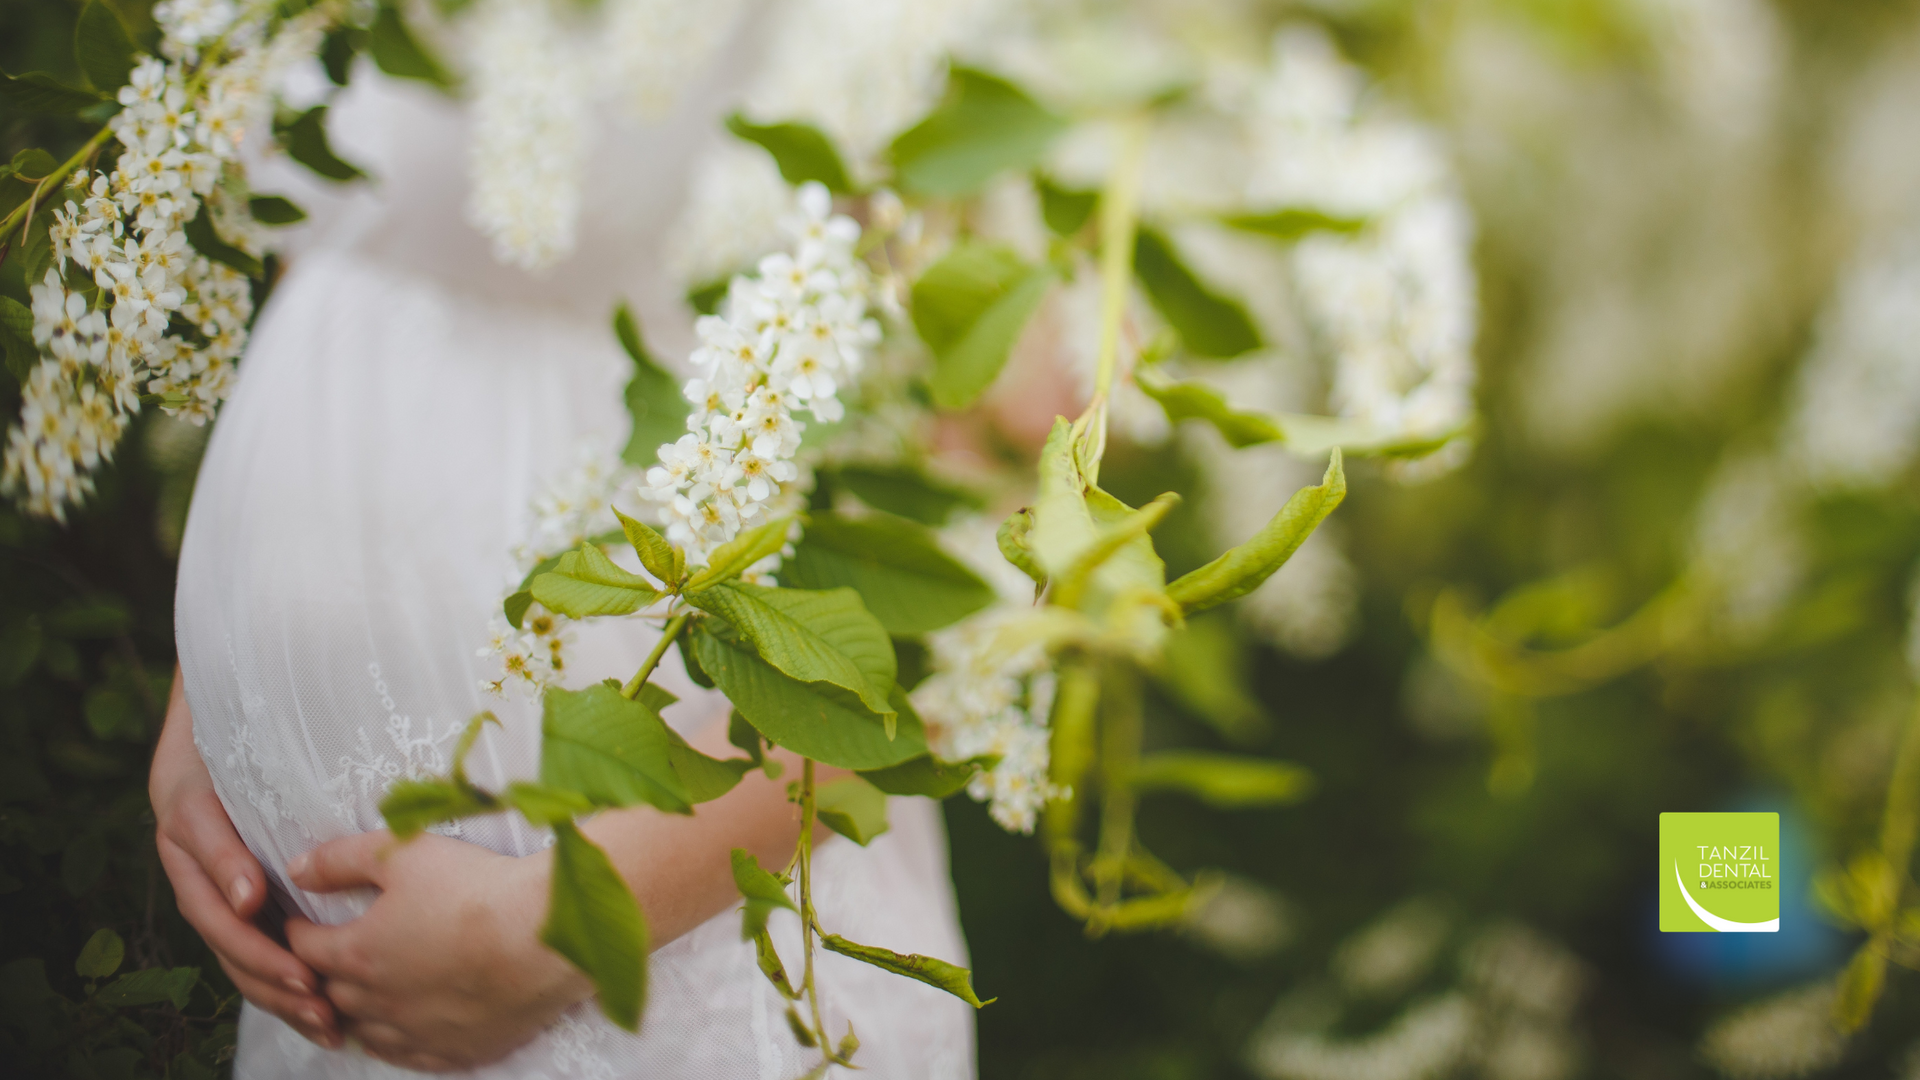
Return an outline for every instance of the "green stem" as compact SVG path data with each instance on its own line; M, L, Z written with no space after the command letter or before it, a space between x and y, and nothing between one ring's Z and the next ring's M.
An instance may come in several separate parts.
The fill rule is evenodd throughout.
M1087 447L1081 458L1089 483L1097 482L1098 466L1105 449L1108 401L1119 364L1120 333L1133 271L1133 256L1138 220L1138 201L1146 140L1146 118L1142 114L1120 121L1118 159L1101 195L1099 206L1100 264L1102 295L1099 348L1093 396L1087 409L1075 425L1076 440Z
M110 128L102 127L66 161L38 181L33 192L27 200L8 214L0 226L0 237L10 233L15 226L28 219L42 199L45 192L61 183L72 170L91 157L111 135ZM25 239L23 231L22 244Z
M1885 805L1881 839L1881 851L1886 864L1887 894L1891 899L1891 918L1898 919L1910 879L1909 871L1916 841L1920 836L1920 703L1916 703L1915 714L1909 718L1896 754Z
M801 825L798 843L798 877L803 937L804 971L803 983L809 1002L815 1036L823 1053L832 1061L835 1057L823 1022L814 975L814 950L815 913L811 898L811 842L816 815L814 795L814 760L803 757L800 787Z
M635 698L654 670L667 650L688 622L691 613L683 612L669 619L663 630L660 639L631 680L622 687L621 692L624 697L630 699Z
M1105 932L1105 917L1119 905L1127 860L1133 845L1135 799L1130 779L1140 754L1143 732L1137 676L1131 665L1114 665L1108 674L1112 691L1103 695L1100 738L1102 793L1102 810L1099 844L1093 866L1096 895L1095 918L1089 922L1089 933Z

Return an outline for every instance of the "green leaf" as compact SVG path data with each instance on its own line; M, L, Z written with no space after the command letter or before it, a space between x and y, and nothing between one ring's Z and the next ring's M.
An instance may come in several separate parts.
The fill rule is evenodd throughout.
M1231 409L1220 392L1199 382L1171 382L1145 372L1135 372L1136 385L1161 405L1169 421L1176 424L1185 419L1199 419L1211 423L1231 446L1239 448L1286 439L1285 432L1271 419L1263 415Z
M1043 174L1036 174L1035 187L1040 197L1042 216L1050 231L1061 237L1072 236L1080 232L1097 207L1099 193L1091 191L1073 191L1059 187Z
M791 522L790 518L780 518L741 532L732 540L711 552L708 565L686 582L681 590L688 596L735 578L762 559L779 551L785 546Z
M1260 213L1231 215L1223 219L1224 223L1235 228L1284 241L1294 241L1314 231L1324 231L1346 234L1358 233L1369 223L1365 217L1343 217L1308 208L1284 208Z
M444 66L419 40L410 30L398 8L393 3L382 3L368 32L367 49L380 70L391 76L420 80L442 89L450 89L455 82Z
M736 885L746 903L743 915L742 940L749 940L764 933L768 917L775 908L782 908L798 913L798 909L786 892L782 880L760 866L755 856L742 849L734 848L731 853L731 867Z
M394 836L401 839L412 837L430 826L471 816L496 812L504 808L497 800L478 788L449 779L400 779L391 786L380 804L380 810Z
M675 441L687 433L686 420L692 407L683 395L681 382L654 359L645 346L636 320L627 304L623 301L615 310L613 325L616 337L634 364L633 374L624 391L624 398L632 423L630 437L621 454L623 461L644 468L657 463L660 446Z
M714 314L729 293L732 275L728 274L689 288L685 298L689 306L697 313L703 315Z
M88 90L68 86L45 72L29 72L16 76L0 71L0 99L12 113L58 116L72 116L89 107L100 105L110 100L104 95Z
M1056 584L1069 575L1085 573L1085 581L1072 589L1076 604L1084 594L1083 611L1100 612L1116 597L1139 588L1157 594L1164 584L1164 566L1146 535L1134 527L1154 520L1137 518L1133 509L1099 488L1089 484L1081 470L1070 424L1060 417L1043 448L1040 466L1040 494L1032 510L1034 521L1026 540L1040 566Z
M264 268L259 260L225 241L219 236L213 223L211 210L201 198L198 212L184 223L183 231L192 247L210 260L227 266L252 279L264 277Z
M628 517L616 509L614 513L620 524L624 534L649 573L664 584L674 584L684 572L684 555L655 530L643 523Z
M757 767L758 762L747 758L715 759L693 748L676 732L668 727L670 743L667 757L689 794L689 802L696 804L716 799L728 793L746 773Z
M928 752L920 720L897 689L889 704L899 713L895 735L890 739L883 722L852 695L824 683L806 683L790 678L759 657L749 646L724 639L701 621L692 635L691 654L752 726L773 743L831 766L859 770L885 768Z
M690 813L692 797L671 761L671 733L656 711L642 703L624 698L616 688L600 682L577 692L550 687L543 696L542 748L540 782L549 787L578 792L598 806L624 807L644 803L669 812Z
M856 590L863 603L889 634L911 636L942 628L991 604L996 598L995 589L941 549L930 530L906 520L883 517L853 519L826 514L813 517L793 557L783 568L782 577L795 588L819 590L847 587Z
M1028 168L1039 162L1067 125L1006 80L972 69L953 65L944 98L924 120L895 139L890 150L897 186L910 195L956 197L975 193L1002 170Z
M998 549L1007 561L1032 579L1036 585L1036 597L1049 581L1048 575L1031 546L1030 534L1034 523L1034 515L1030 509L1022 508L1012 514L1003 522L996 535Z
M1196 751L1165 751L1144 755L1129 774L1129 784L1138 791L1171 790L1188 793L1217 808L1234 809L1282 805L1299 801L1313 790L1312 775L1305 769L1283 762Z
M52 249L49 229L52 219L52 207L48 206L36 211L33 218L26 227L26 235L19 248L19 255L25 280L36 283L42 282L52 264Z
M323 177L343 182L361 179L367 175L362 169L339 158L331 148L325 125L328 105L316 105L285 125L275 123L275 132L283 147L291 158Z
M33 367L40 359L37 347L32 340L32 314L28 307L10 297L0 296L0 350L4 351L7 368L22 385L26 383Z
M1069 607L1077 607L1092 576L1124 550L1132 547L1137 560L1140 541L1182 500L1176 492L1167 492L1135 512L1109 495L1096 489L1092 495L1105 496L1104 500L1089 499L1089 506L1102 529L1058 579L1055 587L1054 602ZM1106 500L1114 504L1118 517L1110 525L1100 520L1107 515ZM1156 570L1149 564L1141 564L1148 577L1164 574L1163 567ZM1158 559L1149 545L1144 553L1157 564Z
M124 942L116 932L108 928L103 928L92 934L83 947L76 961L75 968L78 975L88 979L101 979L112 975L121 966L125 951Z
M856 694L868 710L886 719L895 713L886 700L896 674L896 660L885 628L868 612L853 589L812 590L772 588L735 582L718 585L689 599L691 603L722 618L757 649L760 656L779 671L802 682L831 684Z
M822 935L821 944L829 950L939 988L979 1008L997 999L980 1000L971 987L971 971L946 962L917 954L901 954L882 948L855 943L837 935Z
M101 0L88 0L79 15L75 30L74 55L79 68L96 89L110 93L127 84L138 51L131 34L117 12Z
M543 943L569 960L593 981L602 1011L615 1025L637 1032L646 990L647 930L641 910L623 879L617 874L603 851L584 837L570 821L556 823L549 913L540 935Z
M747 720L735 709L730 712L728 734L729 743L745 752L756 766L763 766L766 760L763 749L763 739Z
M914 326L935 357L935 367L929 383L935 404L944 409L962 409L976 400L997 378L1025 326L1054 280L1054 272L1047 266L1030 266L1006 245L961 241L918 279L910 290Z
M533 598L549 610L574 618L630 614L652 603L660 595L646 578L623 570L593 543L584 541L580 547L562 558L553 570L534 577L530 591Z
M249 200L249 209L255 220L270 226L280 226L292 224L305 220L307 216L306 212L297 205L284 197L269 195L254 195Z
M126 973L102 989L92 1000L99 1005L116 1008L149 1005L170 1001L176 1008L184 1008L199 977L199 969L191 967L152 968Z
M11 174L22 181L18 186L30 190L31 186L23 181L38 181L50 176L58 167L58 163L49 152L38 148L28 148L17 153L10 162Z
M855 777L828 783L817 788L815 794L816 815L822 824L863 847L888 830L887 794L865 780Z
M727 118L726 125L729 131L740 138L759 145L770 153L787 183L797 186L810 181L818 181L835 194L850 194L855 190L839 154L826 135L811 125L792 122L756 125L737 112Z
M935 478L912 466L847 465L829 472L831 482L849 491L870 507L931 526L943 525L959 509L983 509L986 502L976 493Z
M319 56L324 70L330 82L341 88L349 84L352 62L358 53L363 32L351 27L339 27L326 35L319 51Z
M890 794L927 797L943 799L963 789L980 769L991 768L997 759L989 757L979 757L956 763L943 762L928 753L897 765L882 769L862 771L859 775L880 791Z
M1297 491L1268 524L1246 542L1167 586L1167 595L1189 614L1250 594L1285 563L1312 532L1344 499L1346 484L1340 451L1335 449L1321 484Z
M768 932L763 928L751 935L755 946L757 964L767 980L789 1000L798 999L798 992L793 987L782 962Z
M522 781L516 781L509 784L500 801L516 810L534 826L550 826L558 822L569 821L580 815L592 812L595 808L593 802L579 793Z
M1153 305L1176 331L1188 350L1202 356L1233 357L1259 347L1262 339L1240 305L1213 292L1184 265L1169 242L1156 231L1143 227L1137 234L1135 252L1135 272Z

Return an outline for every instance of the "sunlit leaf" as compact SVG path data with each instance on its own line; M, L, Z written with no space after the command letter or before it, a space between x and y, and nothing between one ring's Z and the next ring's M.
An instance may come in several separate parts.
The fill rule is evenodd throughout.
M1317 231L1351 234L1361 231L1369 223L1365 217L1348 217L1329 214L1315 209L1295 207L1254 213L1229 215L1223 219L1224 223L1238 229L1284 241L1293 241Z
M857 591L865 607L891 635L916 635L942 628L994 602L995 589L941 549L933 534L923 526L900 519L876 516L857 520L824 513L813 518L793 558L782 569L783 580L797 588L817 590L848 587Z
M430 826L470 816L495 812L503 809L502 805L486 793L472 786L449 779L403 779L394 782L380 803L380 809L389 829L397 838L406 839L419 833Z
M1028 168L1040 161L1054 139L1066 129L1066 122L1043 108L1011 83L980 71L954 65L950 70L945 97L924 120L895 139L890 150L898 187L909 194L952 197L972 194L1003 170Z
M614 513L621 525L625 536L636 551L644 567L661 582L671 584L677 580L684 568L684 556L659 533L645 524L628 517L616 509Z
M562 558L553 570L539 575L533 579L530 591L533 599L552 611L575 618L630 614L652 603L660 595L647 579L622 569L593 543L583 543L577 550Z
M740 532L734 539L711 552L708 565L686 582L682 590L689 595L737 577L762 559L779 551L785 545L791 524L790 519L780 518Z
M885 628L868 612L853 589L808 590L773 588L733 582L713 587L689 598L691 603L726 620L740 636L753 645L764 660L789 677L807 683L827 683L857 695L867 709L885 720L895 713L887 699L895 678L896 662Z
M690 813L692 797L673 765L670 750L674 739L656 711L641 702L624 698L616 688L600 682L577 692L550 687L543 696L541 783L554 788L576 791L600 806L629 806L644 803L669 812Z

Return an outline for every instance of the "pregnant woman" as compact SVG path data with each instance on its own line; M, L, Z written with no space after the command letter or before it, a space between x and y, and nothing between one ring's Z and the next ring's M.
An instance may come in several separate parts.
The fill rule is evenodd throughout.
M637 1037L600 1016L585 978L535 939L546 906L549 836L511 815L481 818L398 845L383 830L377 804L395 778L444 772L464 722L485 708L497 714L467 761L473 779L491 789L538 774L538 703L484 692L497 660L476 655L530 525L529 503L588 447L617 448L626 438L619 393L630 366L602 327L617 298L632 297L661 345L687 340L686 317L659 269L665 236L685 198L689 163L718 131L727 89L711 86L658 125L607 125L591 141L581 242L571 258L539 277L499 267L464 218L467 122L458 104L363 68L330 110L336 148L375 179L331 192L262 166L256 186L292 193L313 215L287 247L289 270L268 304L199 476L180 561L176 614L180 669L151 777L160 852L181 906L245 996L235 1073L242 1080L379 1077L461 1070L491 1080L583 1078L785 1079L808 1073L820 1055L797 1044L739 929L728 851L743 846L777 865L794 844L798 817L779 784L757 773L689 819L638 809L603 813L586 827L635 891L653 933L648 1005ZM927 800L894 800L891 831L866 848L824 841L816 864L821 917L857 940L963 960L938 810ZM822 955L818 974L829 1030L856 1029L865 1076L943 1079L973 1076L972 1008L943 992L834 955ZM631 621L584 629L568 660L574 683L635 666L655 632ZM710 754L725 751L726 701L691 684L670 655L657 679L681 697L666 719ZM775 919L775 943L793 956L798 928L787 915Z

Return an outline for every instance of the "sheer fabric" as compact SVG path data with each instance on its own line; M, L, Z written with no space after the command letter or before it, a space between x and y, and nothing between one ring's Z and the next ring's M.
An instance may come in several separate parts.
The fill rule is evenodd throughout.
M362 912L372 895L310 895L290 887L284 869L289 859L329 839L382 827L376 804L393 779L442 771L465 719L485 708L498 714L468 761L475 780L491 787L538 773L538 706L480 690L492 662L475 654L513 568L508 550L527 535L529 500L575 461L579 446L618 447L627 431L618 393L630 368L603 326L616 296L634 297L657 344L676 348L688 331L653 270L664 233L684 195L686 166L724 108L725 86L706 86L677 115L646 129L609 125L594 154L579 252L540 279L498 268L462 217L465 124L457 105L363 69L332 111L335 148L374 174L375 183L331 191L264 163L255 186L294 195L313 214L265 311L201 470L182 548L176 616L180 658L198 746L240 834L264 865L280 903L321 922L341 923ZM508 1059L470 1074L490 1080L657 1078L784 1080L805 1073L819 1058L796 1044L731 910L653 954L648 1009L639 1037L614 1029L586 1002ZM892 800L892 830L865 849L835 840L817 854L821 922L855 940L964 961L937 808L924 800ZM818 970L830 1031L853 1025L864 1042L858 1059L867 1077L957 1078L973 1076L973 1010L943 993L828 953ZM250 1005L243 1013L236 1074L242 1080L411 1076L352 1051L325 1051ZM657 631L618 621L584 627L569 663L577 681L632 669ZM505 814L448 826L448 834L516 857L543 849L551 837ZM660 680L683 699L666 716L683 733L725 719L725 699L693 686L670 655ZM798 950L798 924L777 912L774 938L788 957Z

